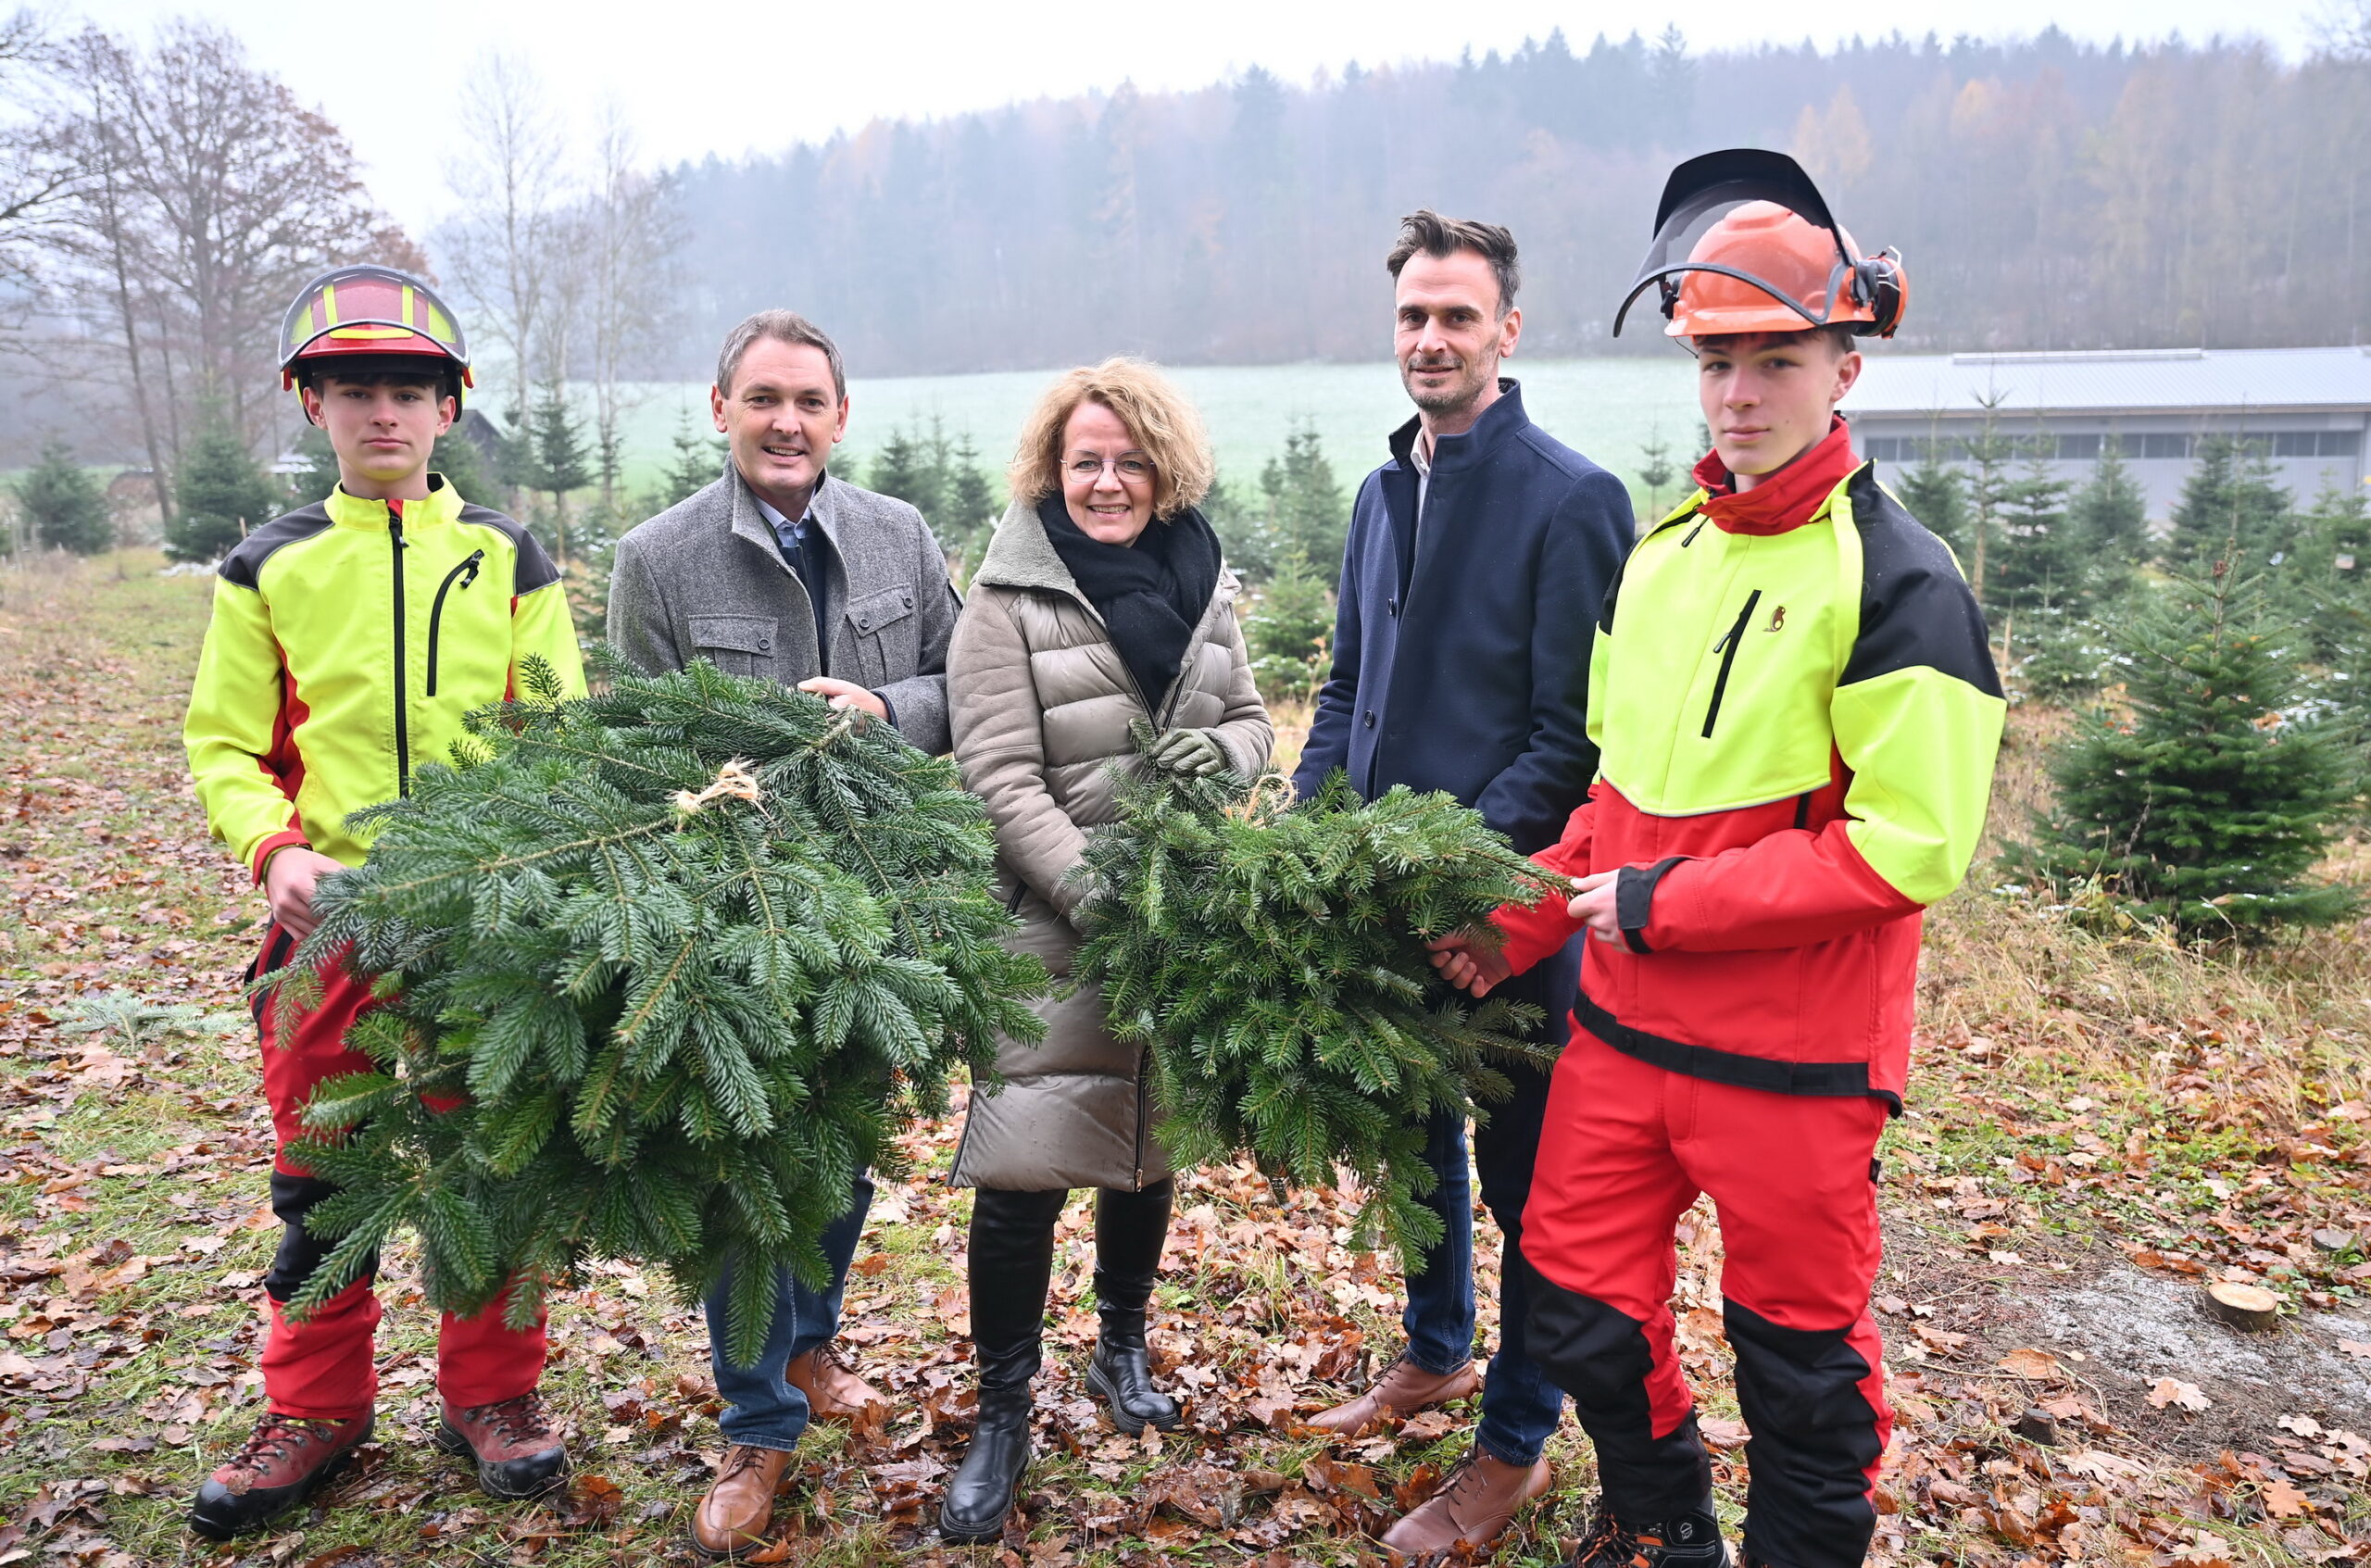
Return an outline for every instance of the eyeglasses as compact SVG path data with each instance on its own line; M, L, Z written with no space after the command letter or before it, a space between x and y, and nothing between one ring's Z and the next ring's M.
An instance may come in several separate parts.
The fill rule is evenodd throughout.
M1097 482L1107 468L1113 470L1123 483L1148 482L1154 472L1151 463L1140 456L1127 455L1110 459L1081 456L1070 459L1066 466L1068 473L1073 480L1088 483Z

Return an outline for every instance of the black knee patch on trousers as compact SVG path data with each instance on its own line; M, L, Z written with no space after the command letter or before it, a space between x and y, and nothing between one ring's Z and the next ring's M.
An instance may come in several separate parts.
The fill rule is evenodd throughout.
M317 1178L274 1171L270 1178L271 1206L274 1213L283 1223L282 1239L263 1282L269 1298L282 1304L293 1298L334 1248L335 1243L313 1236L306 1227L306 1217L311 1209L338 1190L333 1185ZM375 1252L370 1256L359 1277L368 1280L375 1275L379 1258Z
M1847 1339L1849 1329L1809 1331L1783 1328L1734 1301L1725 1301L1725 1322L1737 1361L1736 1381L1742 1413L1750 1431L1747 1546L1753 1556L1798 1568L1860 1564L1866 1553L1875 1526L1866 1472L1881 1455L1876 1412L1860 1386L1873 1369Z
M1601 1487L1616 1517L1630 1524L1650 1524L1700 1506L1712 1489L1711 1464L1691 1410L1668 1435L1655 1437L1648 1386L1653 1356L1641 1323L1603 1302L1560 1286L1524 1261L1521 1263L1527 1300L1524 1350L1574 1402L1577 1417L1596 1449Z

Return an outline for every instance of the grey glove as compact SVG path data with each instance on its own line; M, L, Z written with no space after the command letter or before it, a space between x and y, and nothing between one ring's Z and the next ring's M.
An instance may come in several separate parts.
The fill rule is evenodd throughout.
M1227 765L1225 755L1213 732L1202 729L1174 729L1160 737L1146 755L1154 766L1187 777L1201 777L1215 773Z

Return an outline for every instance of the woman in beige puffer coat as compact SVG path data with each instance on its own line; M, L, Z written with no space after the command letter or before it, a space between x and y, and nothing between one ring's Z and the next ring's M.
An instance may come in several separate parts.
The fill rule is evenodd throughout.
M1071 879L1091 828L1114 817L1119 776L1149 766L1254 777L1267 761L1273 730L1257 693L1234 605L1238 584L1221 561L1215 534L1195 508L1214 472L1209 445L1191 405L1150 365L1119 358L1066 374L1046 394L1025 428L1012 470L1013 500L974 576L947 660L956 759L994 821L1009 905L1024 923L1015 939L1064 984L1080 939L1070 920L1085 891ZM1142 1051L1110 1036L1098 992L1088 988L1040 1007L1048 1030L1043 1044L1000 1048L997 1086L972 1093L952 1178L977 1189L969 1239L971 1316L981 1376L976 1435L947 1490L940 1528L950 1540L986 1540L999 1534L1029 1455L1030 1383L1037 1368L1056 1221L1073 1186L1098 1187L1096 1284L1101 1324L1087 1380L1123 1432L1176 1425L1178 1407L1150 1386L1145 1319L1167 1229L1173 1188L1166 1154L1154 1137ZM1136 755L1130 727L1143 721L1159 736L1150 753Z

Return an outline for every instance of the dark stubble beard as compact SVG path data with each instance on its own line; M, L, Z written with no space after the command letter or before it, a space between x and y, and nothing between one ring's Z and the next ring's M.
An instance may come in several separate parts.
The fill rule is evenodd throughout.
M1403 387L1420 411L1438 417L1459 415L1470 408L1495 380L1497 362L1494 357L1483 367L1466 366L1467 374L1448 390L1426 393L1419 391L1414 383L1415 371L1410 361L1403 360L1401 366ZM1433 370L1446 368L1436 362L1424 368Z

